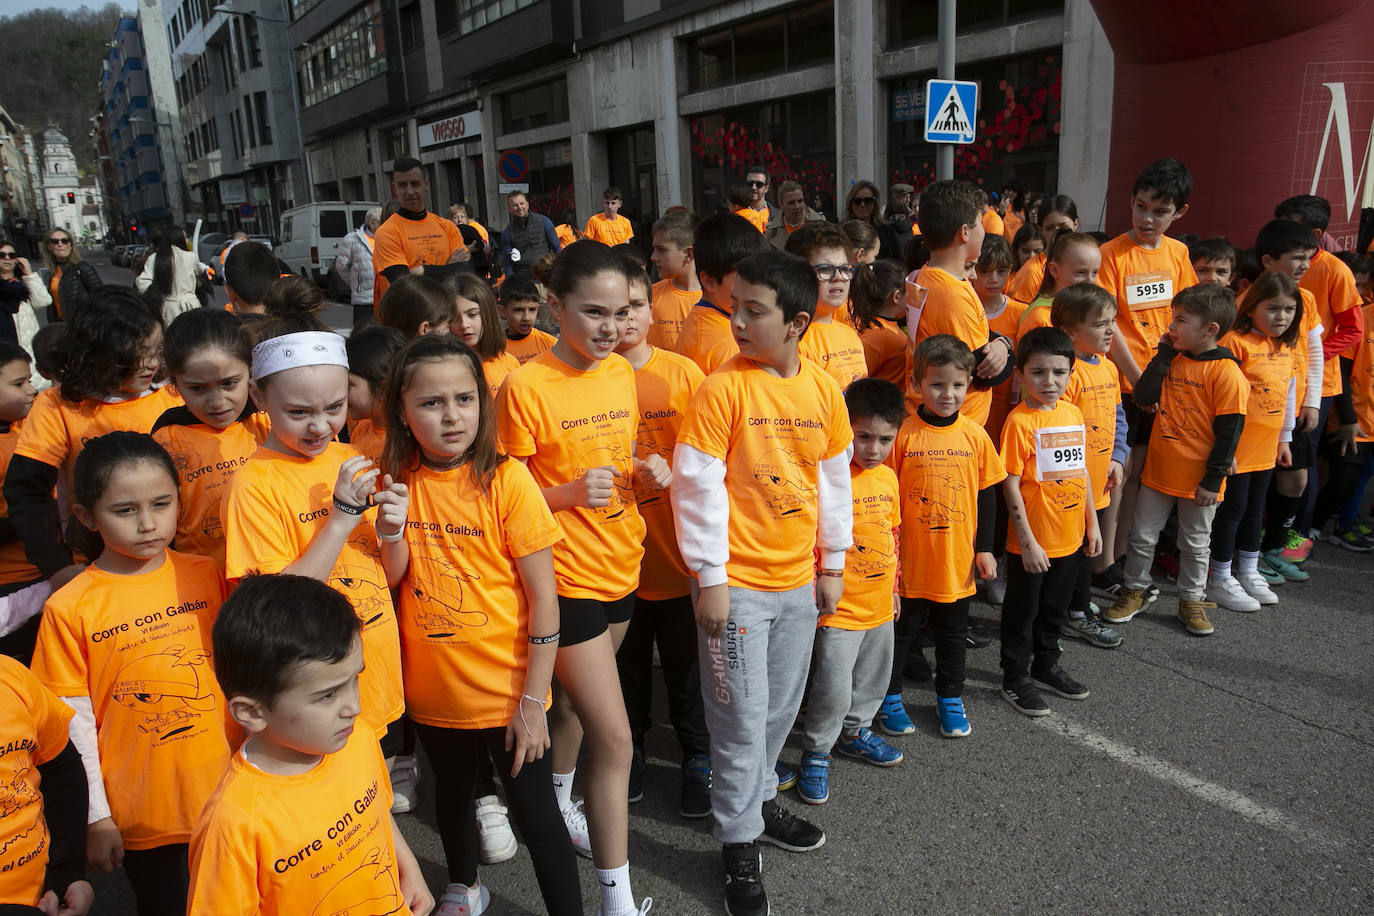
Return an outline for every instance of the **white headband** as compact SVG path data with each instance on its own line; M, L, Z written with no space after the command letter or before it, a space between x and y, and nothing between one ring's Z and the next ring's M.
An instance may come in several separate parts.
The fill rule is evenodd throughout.
M255 346L252 356L251 378L255 383L282 370L317 365L335 365L348 368L344 338L332 332L309 331L289 334L264 341Z

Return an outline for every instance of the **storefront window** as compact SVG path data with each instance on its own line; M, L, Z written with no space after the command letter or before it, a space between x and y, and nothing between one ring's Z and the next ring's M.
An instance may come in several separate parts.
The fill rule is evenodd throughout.
M499 96L499 101L504 132L510 133L553 124L563 123L569 121L568 85L566 76L561 76L551 81L521 88Z
M1047 14L1064 11L1064 0L960 0L957 4L956 33L963 34L979 29L1002 26ZM936 40L938 32L938 4L929 0L889 0L888 33L887 47L898 47Z
M827 0L741 22L719 31L691 38L687 42L691 91L695 91L800 69L816 64L833 60L834 11L832 2Z
M557 223L565 211L573 210L575 206L572 157L572 146L570 141L561 141L521 148L528 166L526 176L516 183L528 183L530 192L532 210L544 214Z

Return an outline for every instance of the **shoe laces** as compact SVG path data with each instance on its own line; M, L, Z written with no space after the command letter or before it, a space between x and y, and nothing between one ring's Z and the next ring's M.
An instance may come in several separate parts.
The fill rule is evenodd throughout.
M753 855L747 858L742 858L731 861L727 870L727 877L732 886L757 886L760 881L760 863L758 855Z
M587 822L584 810L584 800L580 799L563 808L561 812L567 826L581 833L585 833L587 829Z
M1285 544L1285 548L1293 549L1305 546L1307 539L1295 530L1289 530Z
M769 802L765 802L766 812L766 816L775 821L780 827L788 828L798 821L798 817L787 809L779 802L775 798Z

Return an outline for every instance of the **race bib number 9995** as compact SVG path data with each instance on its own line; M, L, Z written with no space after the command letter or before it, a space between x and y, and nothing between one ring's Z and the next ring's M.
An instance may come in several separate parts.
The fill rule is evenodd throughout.
M1047 427L1037 430L1035 442L1037 480L1041 482L1080 478L1086 473L1086 434L1083 426L1070 427Z

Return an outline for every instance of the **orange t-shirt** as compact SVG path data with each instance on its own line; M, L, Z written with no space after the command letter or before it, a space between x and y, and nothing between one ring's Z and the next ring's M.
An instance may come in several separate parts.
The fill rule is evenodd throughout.
M989 343L989 325L983 306L967 280L953 275L941 269L927 265L919 270L914 279L907 282L908 307L921 307L919 323L912 329L909 320L908 332L913 341L912 352L926 338L941 334L952 334L974 351ZM980 425L986 421L991 405L991 390L970 388L960 412ZM912 384L907 393L908 415L913 414L921 401L918 387ZM922 288L925 292L923 308L914 300Z
M892 599L898 564L896 532L901 523L901 503L897 476L890 467L883 464L868 471L851 462L850 475L852 496L854 545L846 552L843 593L836 612L820 619L817 625L847 630L873 629L893 619Z
M513 456L524 459L541 489L579 480L591 467L614 466L615 482L609 505L599 508L572 507L555 514L565 539L553 547L559 596L613 602L633 592L638 584L645 529L631 484L638 414L633 367L622 357L613 353L586 372L571 368L551 351L541 355L508 376L497 403L498 437Z
M390 813L392 798L390 780L370 723L358 719L343 749L323 757L311 771L295 775L268 774L250 763L240 751L234 753L207 803L190 842L190 881L187 916L222 916L228 912L272 916L302 916L308 914L384 913L399 916L411 914L401 890Z
M746 207L734 210L734 213L748 220L761 233L765 233L770 214L767 209L761 210L756 210L751 207Z
M422 219L409 219L399 212L386 220L376 229L373 262L375 274L374 291L374 305L379 302L391 283L383 275L383 271L392 266L413 267L421 265L440 266L445 265L454 252L465 247L459 227L450 220L427 211Z
M1006 417L1014 403L1013 378L1009 378L991 391L991 400L988 417L983 425L993 443L1000 442L1001 432ZM1004 293L1002 310L996 316L988 315L989 331L998 333L1014 341L1018 340L1021 317L1027 307L1026 303L1009 298Z
M489 232L486 227L470 217L469 217L466 224L472 227L478 234L486 245L490 243Z
M934 426L917 414L910 415L899 430L889 461L896 466L902 499L899 591L901 596L950 603L975 593L974 557L978 492L1003 480L1007 476L995 447L982 427L961 414L948 426Z
M1029 302L1037 297L1046 269L1046 255L1042 252L1036 254L1010 276L1004 293L1010 298L1025 302Z
M999 213L994 209L990 209L982 214L981 222L985 230L986 235L992 236L999 235L1003 235L1005 230L1005 224L1003 219Z
M47 600L32 661L35 675L60 697L89 697L92 702L105 789L113 818L128 849L141 850L188 841L201 811L230 756L224 700L213 672L210 654L211 626L227 591L219 567L210 559L168 550L158 569L137 575L114 575L91 565Z
M226 536L226 571L229 578L237 580L253 572L280 573L304 554L333 511L332 498L340 464L360 452L348 445L332 441L324 453L313 459L260 447L234 476L223 512ZM365 669L359 679L363 718L377 725L379 735L402 714L404 707L397 623L375 533L376 507L371 507L360 517L340 553L326 583L348 598L361 622Z
M175 542L176 550L212 558L223 570L225 563L225 539L221 516L222 502L233 476L270 434L270 423L265 413L256 413L221 430L199 422L185 410L185 426L175 422L160 427L152 437L168 451L178 472L179 483L178 526Z
M1093 508L1100 510L1110 503L1110 494L1105 490L1114 448L1118 406L1121 402L1119 370L1106 356L1097 356L1096 364L1077 356L1062 400L1080 409L1086 430L1087 468L1095 491Z
M654 324L647 333L646 340L652 346L678 352L678 343L688 315L694 306L703 299L700 290L684 290L677 287L671 279L663 279L653 285L651 292L651 306Z
M868 376L864 346L858 335L851 326L832 319L827 322L812 322L799 342L799 355L811 360L837 381L843 391L853 380Z
M1014 212L1009 212L1002 216L1003 224L1003 234L1009 244L1013 242L1016 234L1024 224L1024 220Z
M730 585L757 591L787 591L812 582L819 515L817 497L819 462L843 453L853 440L846 407L838 384L817 365L804 359L796 376L784 379L767 372L743 355L736 355L705 380L690 403L678 441L725 463L729 506L729 558L726 571Z
M1358 441L1374 442L1374 303L1364 307L1364 331L1361 339L1356 345L1351 376L1351 397L1358 421L1366 435L1358 437Z
M566 247L577 241L577 236L573 228L567 224L560 224L555 227L555 233L562 247Z
M1172 299L1183 289L1198 283L1186 245L1166 236L1157 249L1146 249L1134 241L1129 234L1123 234L1101 246L1101 264L1097 283L1115 297L1118 306L1117 327L1139 369L1143 371L1157 350L1160 338L1166 332L1172 316ZM1131 390L1132 386L1122 377L1123 390Z
M1083 416L1077 407L1062 399L1050 410L1036 410L1022 402L1009 413L1003 430L1001 454L1008 476L1020 476L1020 492L1026 507L1027 521L1040 546L1051 559L1071 555L1083 545L1086 529L1085 506L1088 486L1085 447L1086 435ZM1014 524L1008 524L1006 551L1019 555L1023 552Z
M0 546L0 586L21 583L32 583L44 578L39 570L27 560L22 539L17 537L16 539ZM18 442L23 420L11 423L8 429L0 433L0 481L3 481ZM0 518L8 518L8 505L0 493Z
M508 352L503 352L483 362L484 375L491 394L494 399L506 377L521 365L517 358Z
M878 317L875 324L858 334L864 351L865 363L868 377L882 378L892 383L905 392L909 386L908 339L896 321Z
M1245 415L1251 386L1235 360L1224 358L1199 360L1180 353L1172 360L1166 373L1141 479L1143 483L1160 492L1182 498L1192 498L1205 473L1206 460L1215 441L1212 425L1214 417L1232 414ZM1218 498L1224 495L1225 483L1223 479Z
M610 219L602 212L594 214L587 222L584 231L586 237L603 243L610 246L629 242L633 237L633 227L627 218L618 214Z
M348 422L349 444L366 456L374 460L379 460L385 445L385 430L378 428L370 418Z
M1053 301L1053 295L1048 296L1038 296L1025 307L1020 320L1015 338L1018 339L1028 331L1038 327L1052 327L1051 312Z
M1278 441L1285 414L1289 383L1295 371L1294 349L1257 330L1253 330L1245 334L1227 333L1218 343L1225 347L1238 359L1249 386L1245 412L1245 422L1235 456L1236 473L1245 473L1275 468Z
M1336 328L1335 315L1361 307L1361 297L1350 268L1329 252L1319 248L1311 260L1310 266L1299 282L1300 288L1312 293L1320 320L1324 327L1323 336L1324 341ZM1338 355L1324 361L1322 397L1330 397L1341 393L1343 388Z
M728 312L703 299L697 306L688 311L678 342L678 352L696 362L703 372L708 375L739 352L730 324L732 318Z
M656 348L647 363L635 372L638 408L640 419L636 435L636 450L641 460L655 453L671 466L678 434L692 397L705 377L696 364L681 355ZM646 526L638 596L647 600L665 600L686 595L690 592L690 577L679 549L668 491L636 485L636 498Z
M514 357L519 365L523 365L536 356L552 348L557 341L555 336L536 328L532 328L529 334L522 338L517 339L507 336L506 353Z
M529 656L529 616L525 592L514 560L555 545L561 538L560 530L529 470L519 461L509 457L498 466L486 492L474 483L467 465L443 472L421 466L409 475L410 511L405 534L411 557L400 589L399 616L407 715L421 724L454 729L503 728L517 712Z
M0 904L36 905L46 887L46 867L49 857L49 836L45 816L38 767L54 759L68 744L68 724L75 711L60 700L27 669L10 657L0 655L0 813Z

